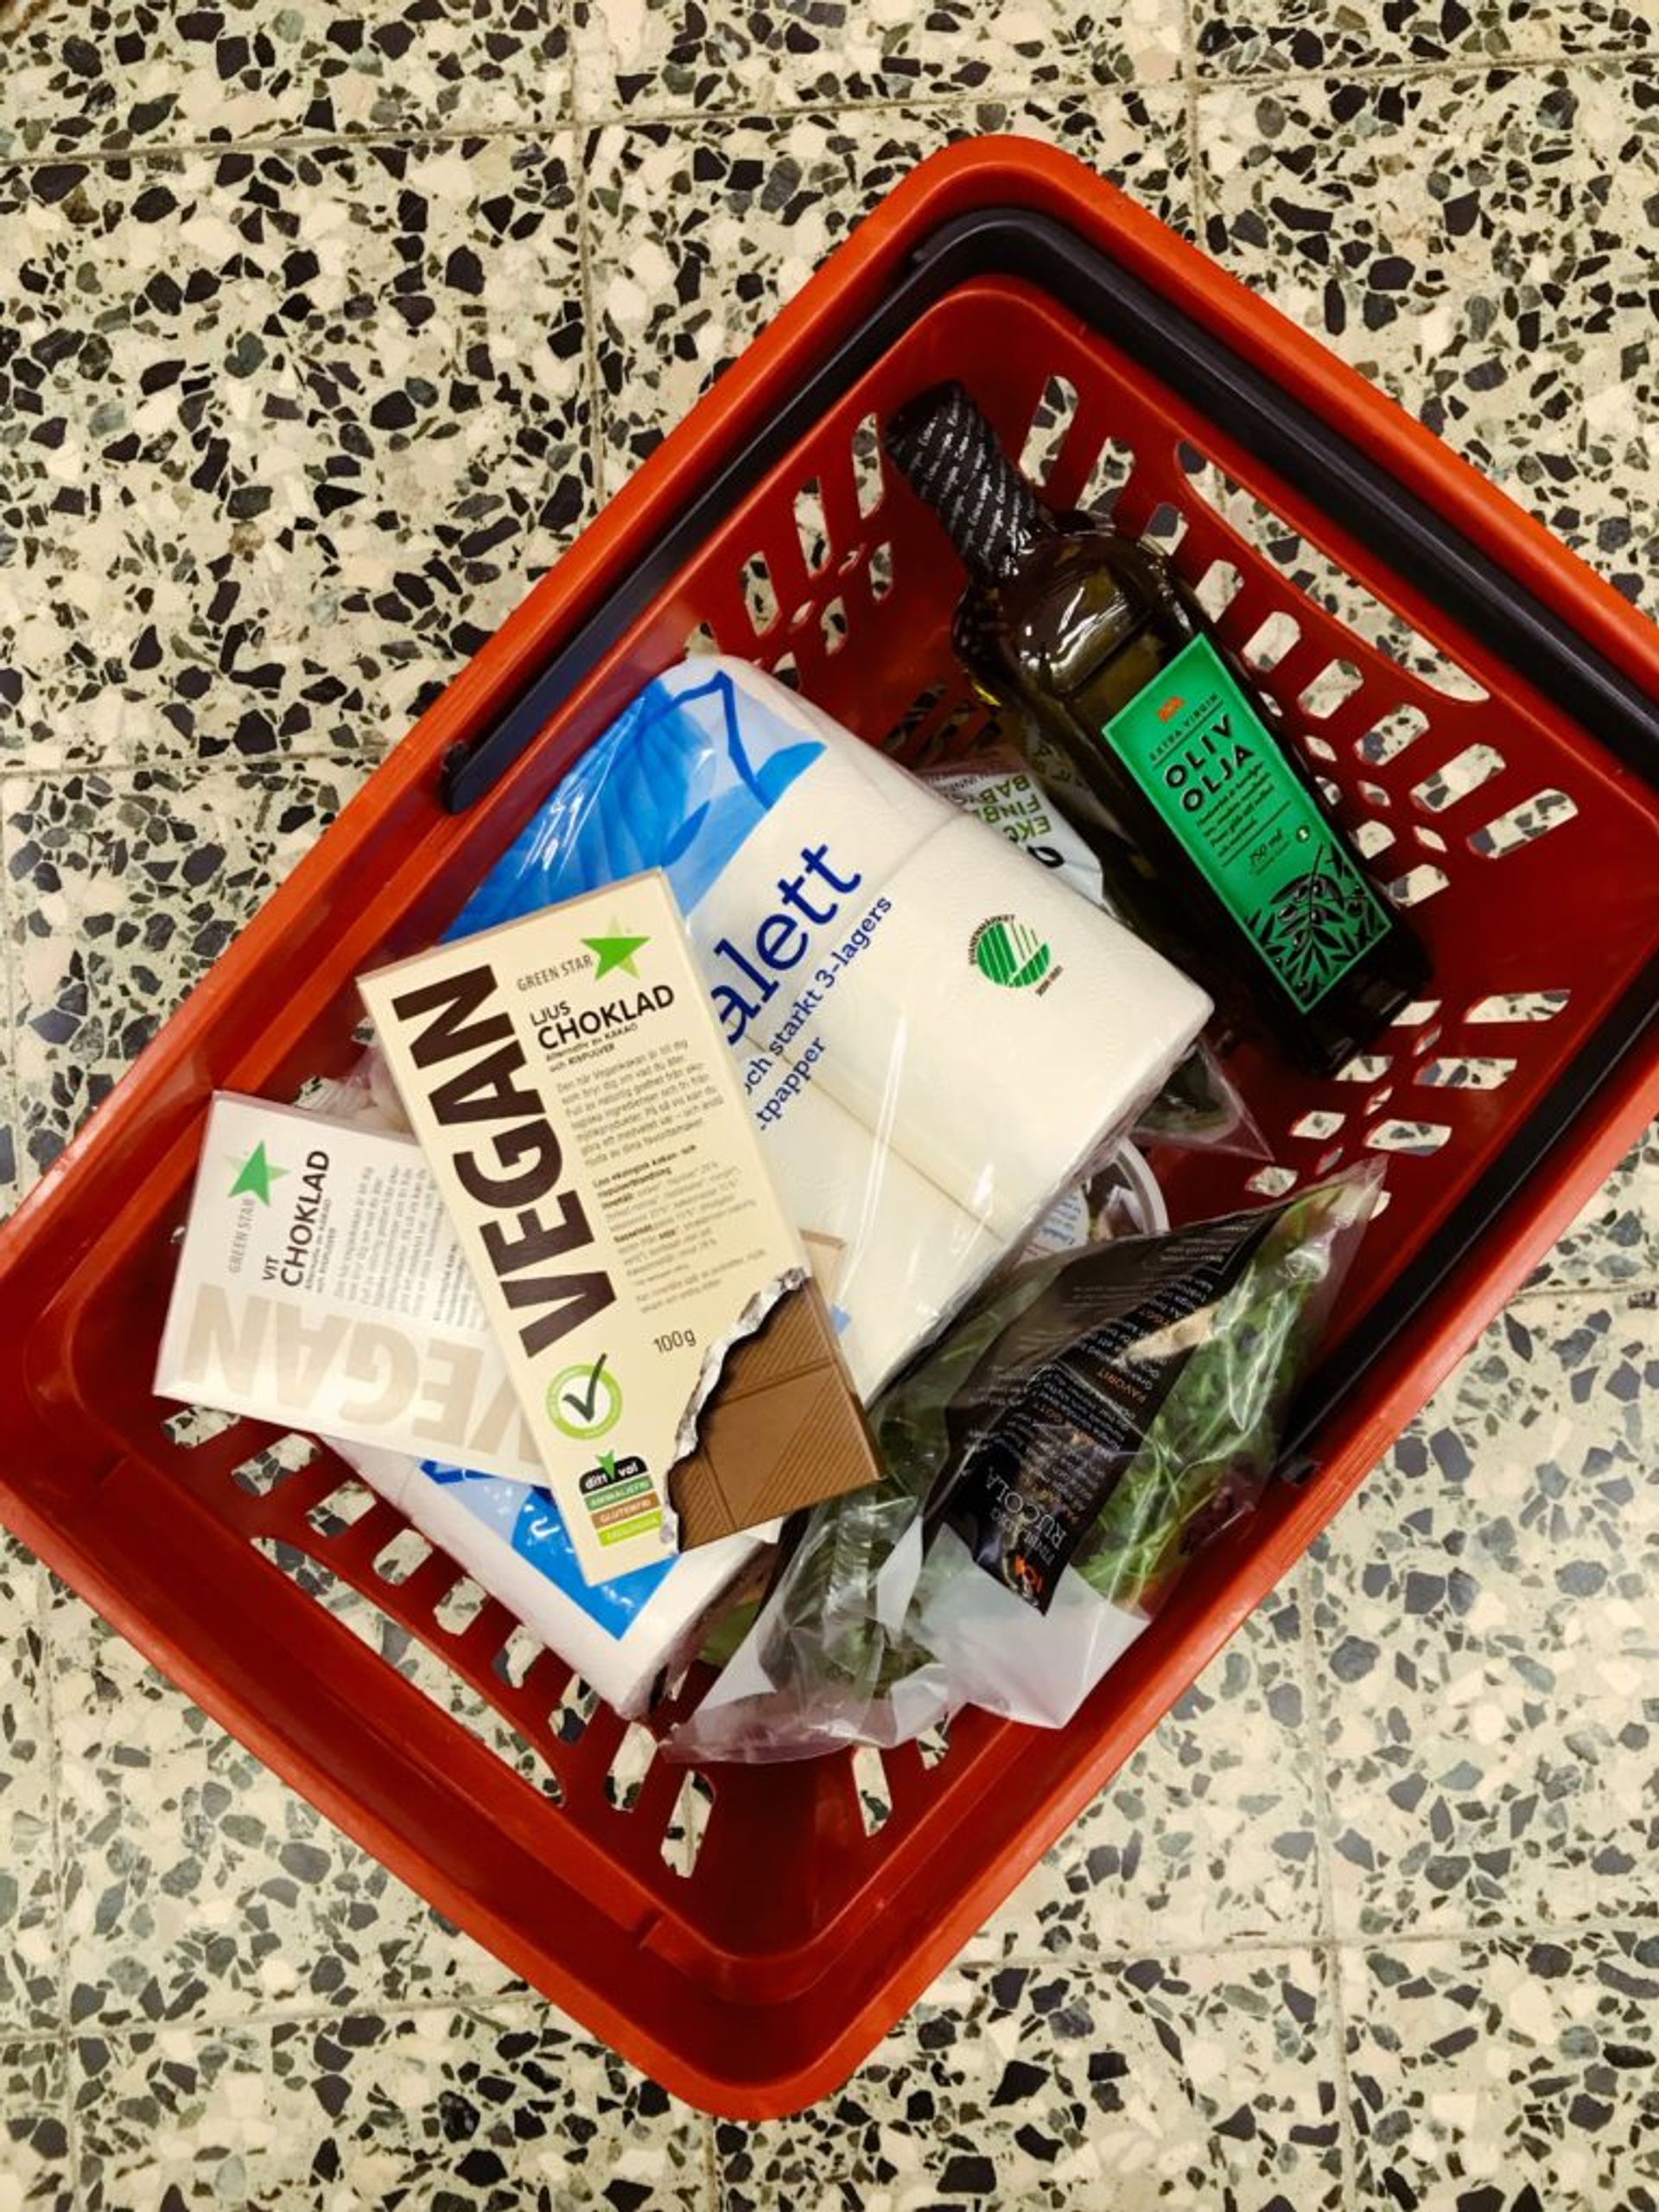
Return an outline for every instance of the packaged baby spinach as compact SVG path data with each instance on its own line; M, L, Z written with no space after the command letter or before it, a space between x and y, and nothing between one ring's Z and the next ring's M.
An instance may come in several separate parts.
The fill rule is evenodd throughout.
M1091 1244L1022 1270L977 1313L979 1352L963 1372L963 1347L923 1360L878 1408L877 1437L890 1464L912 1457L918 1421L946 1447L930 1473L929 1520L954 1528L979 1566L1036 1609L1046 1612L1065 1567L1074 1563L1101 1594L1135 1610L1148 1611L1179 1551L1251 1502L1268 1478L1286 1402L1330 1300L1332 1245L1365 1218L1375 1178L1344 1178L1296 1198L1149 1237Z
M1273 1475L1291 1402L1314 1356L1382 1179L1371 1167L1350 1171L1275 1204L1161 1235L1093 1245L1022 1264L990 1289L871 1409L883 1471L876 1488L815 1510L748 1637L670 1747L678 1757L766 1761L798 1758L859 1739L886 1746L909 1739L969 1703L1034 1725L1063 1726L1160 1609L1192 1553L1253 1508Z

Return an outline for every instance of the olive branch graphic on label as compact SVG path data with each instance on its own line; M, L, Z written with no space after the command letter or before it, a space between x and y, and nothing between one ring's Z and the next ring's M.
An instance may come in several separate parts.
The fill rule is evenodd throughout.
M1265 955L1292 991L1304 1002L1318 995L1322 988L1342 973L1364 949L1370 938L1370 905L1364 885L1355 877L1325 873L1326 855L1321 855L1311 870L1289 880L1251 917L1249 928Z

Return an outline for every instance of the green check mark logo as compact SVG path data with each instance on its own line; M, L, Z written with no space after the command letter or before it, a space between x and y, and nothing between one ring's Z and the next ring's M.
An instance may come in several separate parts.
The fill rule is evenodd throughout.
M592 1371L587 1389L583 1391L568 1388L564 1395L566 1403L574 1408L582 1421L591 1422L594 1417L607 1355L601 1353Z
M615 1376L607 1365L608 1354L601 1353L591 1367L582 1363L564 1369L549 1383L546 1401L549 1415L561 1433L581 1441L603 1435L615 1426L622 1409L622 1392Z

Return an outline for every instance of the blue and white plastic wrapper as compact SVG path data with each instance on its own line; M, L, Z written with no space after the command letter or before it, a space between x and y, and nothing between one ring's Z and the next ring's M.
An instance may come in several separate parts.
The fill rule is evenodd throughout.
M544 1490L332 1439L331 1446L372 1489L587 1681L601 1698L627 1719L641 1716L695 1658L711 1617L735 1581L777 1541L779 1523L740 1533L596 1586L584 1581L556 1504Z
M1211 1009L1202 992L1156 952L979 823L759 670L717 657L688 662L651 683L575 766L468 901L450 934L464 936L651 868L664 869L685 919L786 1205L828 1281L854 1382L866 1400L954 1313L1110 1140L1124 1132L1198 1033Z

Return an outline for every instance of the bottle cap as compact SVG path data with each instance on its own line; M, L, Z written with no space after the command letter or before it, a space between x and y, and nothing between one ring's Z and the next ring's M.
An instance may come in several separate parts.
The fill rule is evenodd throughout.
M935 509L970 573L992 580L1013 570L1052 528L1037 495L1007 459L992 427L959 381L933 386L906 404L888 422L884 436L887 454L920 497Z

